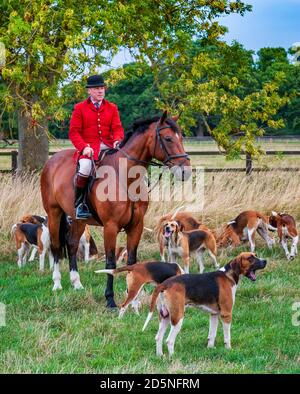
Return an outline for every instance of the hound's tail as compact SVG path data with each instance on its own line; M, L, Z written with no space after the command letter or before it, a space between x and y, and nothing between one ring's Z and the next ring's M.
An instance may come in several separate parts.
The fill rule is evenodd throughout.
M178 212L184 208L185 206L184 205L179 207L178 207L173 214L171 218L171 220L174 220Z
M14 236L15 232L17 228L17 224L14 224L11 229L11 236Z
M128 265L126 266L121 267L114 269L105 269L94 271L96 273L104 273L109 274L113 276L117 275L118 273L125 272L129 271L129 272L133 270L134 269L134 265Z
M152 295L150 307L150 310L147 317L143 327L142 330L143 331L145 330L153 315L154 310L157 302L157 299L160 293L164 291L166 288L166 286L162 283L163 284L159 284L155 289Z

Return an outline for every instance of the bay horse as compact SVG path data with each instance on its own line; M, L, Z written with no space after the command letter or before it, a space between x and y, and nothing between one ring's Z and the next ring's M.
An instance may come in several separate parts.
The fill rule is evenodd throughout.
M144 226L144 218L148 205L148 201L132 199L128 191L125 198L120 199L118 191L124 186L127 191L133 181L128 175L135 165L140 165L147 169L149 165L158 163L152 161L153 157L169 168L173 167L175 177L184 180L188 179L191 174L190 160L183 147L181 130L176 122L178 117L168 118L166 110L162 116L138 122L133 125L133 131L127 134L115 152L105 156L101 162L101 167L108 166L114 169L116 174L115 185L117 191L115 200L107 200L99 199L99 191L105 179L96 178L90 190L88 198L95 215L87 220L75 220L73 179L76 171L76 164L73 158L75 149L69 149L61 151L52 156L46 163L41 174L41 191L43 204L48 216L48 223L51 240L51 249L54 257L53 290L61 289L61 277L59 265L59 260L63 255L63 249L68 251L70 274L70 280L75 289L83 289L78 271L76 256L79 241L86 224L104 226L104 244L106 260L106 269L116 269L116 239L119 232L124 229L127 235L128 265L136 263L138 246ZM116 308L113 287L113 276L108 274L105 295L108 308ZM118 163L121 158L127 162L127 180L119 177ZM71 224L67 227L67 215L72 218Z

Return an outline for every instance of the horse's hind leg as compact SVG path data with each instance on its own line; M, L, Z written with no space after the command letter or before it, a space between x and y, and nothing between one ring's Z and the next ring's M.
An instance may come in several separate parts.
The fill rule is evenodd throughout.
M104 241L106 260L106 264L105 269L116 269L116 258L115 254L116 246L116 240L118 232L118 227L113 223L107 223L104 227ZM113 280L113 276L108 274L107 277L107 283L105 291L105 295L107 302L107 307L111 309L118 308L114 300Z
M72 284L76 290L83 289L83 287L80 281L80 277L78 272L77 263L77 252L80 239L84 231L86 223L83 221L73 221L71 225L69 233L67 239L67 243L69 258L70 276L70 280Z
M131 265L136 263L137 259L137 250L141 237L143 229L143 217L137 217L139 218L134 218L134 220L130 227L125 228L127 235L127 243L128 261L128 265Z

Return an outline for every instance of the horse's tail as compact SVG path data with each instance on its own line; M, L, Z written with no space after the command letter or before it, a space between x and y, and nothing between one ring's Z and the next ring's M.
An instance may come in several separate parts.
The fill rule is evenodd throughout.
M68 257L67 248L67 241L70 225L67 219L67 216L65 212L64 211L61 217L59 231L59 239L60 243L59 252L59 257L62 258L66 258Z
M114 269L105 269L94 271L96 273L104 273L109 274L114 276L119 273L123 272L132 271L134 269L134 265L128 265Z

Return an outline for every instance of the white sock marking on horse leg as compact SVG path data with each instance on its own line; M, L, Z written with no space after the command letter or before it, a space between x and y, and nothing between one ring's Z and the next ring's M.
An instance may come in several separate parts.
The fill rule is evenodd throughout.
M53 291L57 290L61 290L62 289L61 282L61 275L60 270L59 263L55 263L54 266L54 270L52 276L54 282Z
M79 271L71 270L70 273L70 280L75 290L79 290L84 288L83 287L80 281L80 276L78 272Z

